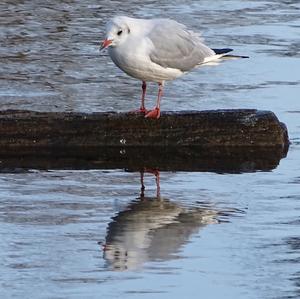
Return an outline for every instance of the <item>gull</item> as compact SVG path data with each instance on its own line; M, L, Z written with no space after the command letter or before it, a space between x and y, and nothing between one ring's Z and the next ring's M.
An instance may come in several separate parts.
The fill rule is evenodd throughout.
M141 104L140 109L136 111L144 113L146 118L160 118L160 104L165 81L173 80L190 71L199 66L218 61L223 58L249 58L245 56L227 55L232 49L228 48L218 49L212 49L205 45L200 35L190 30L188 30L186 26L171 19L140 19L123 16L116 16L109 21L106 26L106 34L101 46L100 51L108 47L108 53L113 62L123 71L130 76L142 81L142 91ZM154 82L158 83L158 94L155 109L147 111L145 107L145 99L147 82Z

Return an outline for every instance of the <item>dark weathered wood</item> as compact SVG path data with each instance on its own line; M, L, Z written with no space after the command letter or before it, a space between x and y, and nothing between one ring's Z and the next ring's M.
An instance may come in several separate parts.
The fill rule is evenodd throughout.
M0 169L26 168L127 168L135 170L145 167L159 168L163 170L222 171L241 171L268 170L274 168L285 155L289 144L287 131L285 125L279 122L274 113L268 111L246 110L189 111L177 112L164 112L159 120L145 119L142 115L126 113L62 113L7 110L0 112Z
M146 119L141 115L125 113L94 113L90 114L82 113L55 113L51 112L45 113L29 111L11 111L0 111L0 150L9 147L13 148L34 147L59 147L68 148L76 146L84 147L119 146L123 147L138 146L187 146L216 147L285 147L288 143L287 130L278 120L274 113L268 111L246 110L228 110L169 112L162 113L161 118L157 120L151 119Z

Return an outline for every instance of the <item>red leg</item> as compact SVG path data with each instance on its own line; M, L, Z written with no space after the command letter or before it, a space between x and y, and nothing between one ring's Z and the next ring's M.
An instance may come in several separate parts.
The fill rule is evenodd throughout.
M146 88L147 86L145 81L143 81L142 84L142 90L141 105L139 109L137 110L131 111L131 113L141 113L146 114L147 112L146 108L145 107L145 100Z
M163 83L159 83L159 89L158 93L157 102L155 108L147 113L145 116L147 118L154 118L158 119L160 116L160 102L163 92Z
M143 81L142 86L142 93L141 104L140 111L143 113L147 113L147 111L145 107L145 100L146 88L147 86L145 81Z

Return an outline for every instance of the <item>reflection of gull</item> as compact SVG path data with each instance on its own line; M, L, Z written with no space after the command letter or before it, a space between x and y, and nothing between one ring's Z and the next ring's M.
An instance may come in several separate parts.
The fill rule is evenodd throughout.
M206 208L193 208L189 209L182 207L175 203L164 199L152 198L143 198L142 200L133 202L126 210L119 213L109 225L104 250L104 257L108 263L113 269L117 270L136 269L144 263L151 260L166 260L176 258L175 254L178 252L180 247L187 242L191 234L197 232L200 227L212 223L216 223L216 218L217 212Z

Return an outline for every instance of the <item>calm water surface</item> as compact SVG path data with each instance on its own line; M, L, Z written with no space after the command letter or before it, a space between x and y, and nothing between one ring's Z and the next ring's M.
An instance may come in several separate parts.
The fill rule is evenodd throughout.
M98 53L99 44L103 36L103 27L108 18L117 13L142 17L171 17L204 34L207 43L212 47L233 47L238 54L249 55L251 59L225 62L218 66L199 69L167 85L162 103L162 110L212 109L223 108L254 108L272 110L288 126L291 142L289 154L274 171L238 174L189 172L161 172L161 199L156 198L155 177L148 173L145 177L145 197L140 198L140 174L123 170L55 171L43 171L33 170L21 173L0 173L0 298L240 298L300 298L300 105L299 98L300 72L300 1L185 1L142 1L66 1L2 0L0 4L0 109L30 109L42 111L125 111L137 108L139 104L140 83L124 74L114 66L107 55ZM153 106L157 87L150 85L147 106Z

